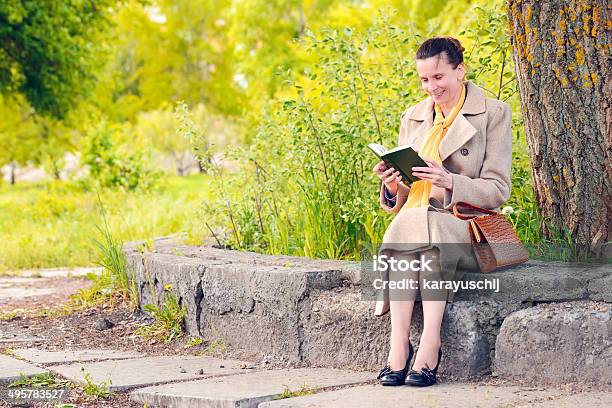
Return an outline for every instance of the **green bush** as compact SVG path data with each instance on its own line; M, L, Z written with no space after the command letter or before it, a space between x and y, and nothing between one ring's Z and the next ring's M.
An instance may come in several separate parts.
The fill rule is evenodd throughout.
M271 101L262 117L251 145L245 149L235 149L227 155L242 164L240 176L222 178L220 169L217 184L220 199L211 212L211 218L227 220L228 240L232 246L272 253L284 253L326 258L357 258L362 247L379 244L391 216L381 211L378 201L378 180L371 170L376 161L366 148L368 143L378 142L388 146L396 146L399 127L399 118L403 110L424 97L412 62L416 49L422 38L411 30L393 26L382 13L367 31L359 34L348 27L342 30L327 29L318 34L308 32L302 46L312 55L316 55L315 63L306 69L302 79L288 82L292 90L292 96ZM497 84L495 76L504 76L500 67L511 65L506 38L495 40L478 46L482 49L473 56L477 58L486 53L491 61L484 65L472 64L470 74L472 79L487 87ZM498 36L502 22L490 29L490 37ZM508 97L511 82L496 90ZM489 24L484 18L471 29L479 31L478 24ZM498 70L493 69L496 58ZM500 12L495 17L504 19Z
M89 167L89 178L82 184L88 187L92 185L109 188L119 187L128 190L146 190L154 186L161 174L151 164L150 156L142 149L138 149L134 142L129 140L130 134L126 132L127 126L112 125L102 119L97 126L93 128L88 136L88 143L83 156L83 164Z
M390 147L396 145L401 111L425 97L415 72L414 57L418 45L427 35L417 33L412 27L395 27L382 13L366 31L326 29L317 34L307 31L301 46L315 61L299 75L289 72L277 73L286 77L289 91L268 103L258 121L251 145L245 148L234 148L225 155L242 165L237 173L229 174L220 166L215 169L217 202L207 206L208 219L224 224L226 243L234 247L264 252L304 255L312 257L358 259L362 248L379 245L392 215L381 211L378 201L379 181L371 170L377 160L366 148L367 143L378 142ZM515 131L513 192L509 203L515 210L511 218L520 236L527 244L538 246L542 237L540 225L544 222L539 214L531 183L531 175L507 28L507 19L500 0L485 7L471 7L463 27L455 27L451 34L459 37L465 46L468 78L484 88L488 96L506 101L512 107ZM552 243L567 246L562 233ZM545 257L547 250L538 247L534 254Z

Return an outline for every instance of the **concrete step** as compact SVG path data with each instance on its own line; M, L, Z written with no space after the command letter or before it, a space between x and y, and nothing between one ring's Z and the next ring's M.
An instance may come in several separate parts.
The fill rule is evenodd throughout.
M6 355L0 354L0 382L10 382L20 378L21 374L29 377L33 375L46 373L48 370L43 369L27 362Z
M151 356L147 357L119 360L49 366L48 369L62 376L79 383L86 383L85 375L89 374L91 381L98 384L110 381L109 390L114 391L122 391L131 388L149 386L174 381L199 379L207 377L242 373L251 369L240 367L250 367L248 363L237 360L227 360L209 357L187 356Z
M203 380L177 383L145 388L132 391L131 400L146 404L147 407L202 408L230 408L239 407L244 408L259 407L261 402L268 401L283 394L302 390L317 391L328 387L343 386L371 381L377 373L365 372L353 372L344 370L312 368L290 369L268 370L238 375L211 378Z
M41 364L51 364L77 362L81 362L97 360L108 360L132 358L144 356L140 353L120 351L120 350L99 349L63 350L56 351L40 350L33 348L13 349L14 355L31 362Z
M398 407L409 408L434 407L439 408L471 408L480 407L484 408L531 407L553 407L554 402L562 398L556 390L536 390L528 388L515 386L494 386L454 383L450 383L421 388L408 386L392 387L384 387L380 385L368 385L298 397L261 403L258 408L325 408L329 407L340 408L394 408ZM612 405L612 394L597 392L571 396L575 406L603 407ZM597 403L593 405L587 404L583 406L582 402ZM538 405L550 403L552 405Z

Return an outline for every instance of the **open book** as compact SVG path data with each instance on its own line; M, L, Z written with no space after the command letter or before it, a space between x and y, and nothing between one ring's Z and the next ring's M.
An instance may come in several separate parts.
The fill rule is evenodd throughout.
M428 167L428 166L414 149L407 145L401 146L388 150L382 145L375 143L371 143L367 145L380 159L384 161L388 168L393 167L395 171L399 171L402 177L402 181L407 185L420 179L412 175L412 167Z

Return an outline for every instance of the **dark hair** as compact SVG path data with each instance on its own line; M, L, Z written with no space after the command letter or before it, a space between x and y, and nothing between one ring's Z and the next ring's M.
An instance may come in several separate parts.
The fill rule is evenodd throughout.
M416 56L417 59L425 59L439 55L443 53L446 54L447 62L453 66L453 69L463 62L463 54L464 48L458 40L452 37L446 36L444 37L435 37L428 39L420 45L417 51Z

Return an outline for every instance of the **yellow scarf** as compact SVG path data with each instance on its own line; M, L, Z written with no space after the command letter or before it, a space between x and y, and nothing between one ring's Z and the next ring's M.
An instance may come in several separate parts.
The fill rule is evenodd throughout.
M466 87L462 86L461 96L447 117L443 116L440 106L435 103L435 108L436 116L432 128L428 130L425 140L419 151L419 156L424 157L431 158L439 164L443 163L439 153L439 146L445 135L464 104L466 96ZM406 202L402 208L414 208L425 207L429 205L429 201L431 189L431 182L423 180L418 180L413 183L410 189Z

